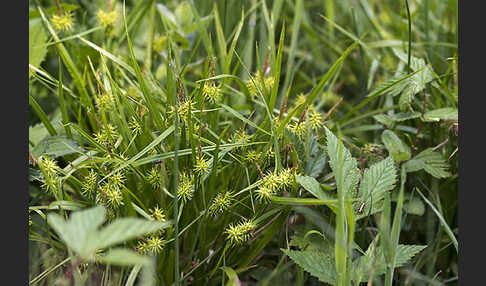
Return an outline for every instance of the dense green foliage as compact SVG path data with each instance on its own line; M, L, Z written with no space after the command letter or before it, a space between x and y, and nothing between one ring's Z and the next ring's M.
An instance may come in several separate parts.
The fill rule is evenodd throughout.
M32 285L115 285L329 285L457 285L458 273L457 181L458 177L457 1L421 0L340 1L266 0L224 1L119 1L113 0L29 1L29 97L30 119L29 142L29 238L30 280Z

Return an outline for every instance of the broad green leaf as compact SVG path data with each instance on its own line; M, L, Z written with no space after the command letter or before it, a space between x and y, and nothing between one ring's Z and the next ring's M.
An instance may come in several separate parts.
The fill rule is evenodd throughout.
M359 170L357 167L357 163L356 159L352 157L351 153L345 148L343 144L330 130L326 128L327 142L327 152L330 159L329 163L335 175L336 182L337 188L342 190L345 196L354 197L356 196L356 187L358 183L360 176ZM339 156L340 152L342 154L341 161ZM339 163L343 164L340 169Z
M411 104L414 96L417 92L417 88L418 88L417 84L415 82L411 82L404 88L399 98L399 106L400 110L404 112L408 111L412 111L412 107Z
M391 126L394 122L390 116L385 114L377 114L379 115L374 115L373 118L380 123L386 126Z
M50 136L46 137L38 143L32 151L33 156L37 158L42 155L46 155L54 158L75 153L84 152L85 150L79 147L78 143L64 136Z
M411 151L409 146L404 143L393 131L389 130L385 130L382 134L382 140L386 148L397 164L398 163L410 159L411 155Z
M353 280L359 280L359 282L364 282L368 281L375 253L373 243L371 243L366 252L365 255L361 256L352 263L355 265L356 272ZM400 267L404 265L409 262L408 261L427 246L415 245L403 245L399 244L396 250L395 267ZM386 271L386 264L384 255L382 250L379 246L376 250L375 276L383 275Z
M449 166L445 158L443 158L441 154L435 151L431 148L428 148L418 154L411 160L407 162L403 165L407 172L414 172L423 169L428 173L433 176L437 178L445 178L450 176L450 173L448 171Z
M221 268L226 274L229 280L228 281L226 284L226 286L240 286L241 284L241 283L235 270L229 267L225 266L221 267Z
M67 246L79 254L84 259L90 260L96 249L96 240L91 242L91 238L96 239L93 234L96 230L105 220L105 209L101 206L90 208L90 209L74 212L69 220L65 221L60 215L51 213L46 217L49 224L58 234L61 239L65 242Z
M458 118L458 112L457 108L453 108L447 107L445 108L437 109L425 112L424 117L424 121L436 121L453 119L457 120Z
M170 224L169 222L165 222L151 221L143 219L135 218L119 218L112 223L101 230L97 237L98 241L99 239L98 248L103 248L115 245L124 241L129 240L150 233L157 231L164 228L167 228Z
M29 64L37 68L38 68L44 59L47 51L47 46L45 45L47 41L47 35L39 18L35 20L30 20L29 23ZM29 68L29 78L32 76L31 71Z
M103 257L96 259L104 263L109 264L123 266L143 265L149 263L147 257L142 256L132 250L123 248L113 248L108 251Z
M412 77L412 81L417 85L414 92L412 96L421 91L425 86L428 83L434 79L434 77L430 66L426 64L424 60L416 57L412 56L410 66L413 71L420 71ZM409 62L408 61L408 55L405 53L393 47L393 51L398 58L405 63Z
M402 112L398 113L395 113L395 114L391 116L391 120L395 121L396 122L401 122L412 119L419 118L421 114L418 112Z
M337 275L335 269L334 258L332 257L326 252L310 250L298 251L291 250L281 249L285 254L291 258L294 262L312 275L318 278L322 282L328 283L334 285L336 282L336 277Z
M312 194L317 198L325 200L333 199L331 197L321 190L319 182L314 178L309 176L301 176L297 175L296 178L297 183L298 183L306 190Z
M391 190L395 187L396 179L396 169L392 157L387 157L387 158L373 165L364 171L363 179L360 184L358 197L362 199L360 203L354 203L355 207L359 207L363 203L365 204L360 215L358 213L357 219L367 216L370 212L371 208L371 214L375 213L381 210L382 202L385 193Z

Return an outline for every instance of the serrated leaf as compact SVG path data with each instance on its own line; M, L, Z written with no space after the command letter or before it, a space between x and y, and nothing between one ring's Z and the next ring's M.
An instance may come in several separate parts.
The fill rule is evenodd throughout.
M55 158L58 157L76 153L81 152L83 153L85 150L80 147L77 142L64 136L50 136L46 137L39 142L32 151L33 156L37 158L42 155L44 155Z
M326 200L333 199L321 190L319 182L314 178L309 176L301 176L297 175L296 178L297 183L298 183L306 190L312 194L317 198L324 199L322 200Z
M152 221L136 218L119 218L112 223L101 230L97 236L99 241L98 248L103 248L111 246L122 242L128 240L150 233L151 233L167 227L171 224L168 222L164 222Z
M380 123L386 126L391 126L394 122L391 117L385 114L377 114L379 115L374 115L373 118Z
M406 86L412 81L412 77L407 78L403 78L407 75L403 73L398 73L398 74L386 80L379 84L380 85L376 88L371 92L370 92L368 96L382 90L386 90L386 93L392 96L395 96L401 93Z
M30 20L29 23L29 64L37 68L38 68L44 59L47 52L47 46L45 45L47 41L47 35L42 24L42 22L38 19L34 20ZM29 78L31 77L32 73L29 68Z
M415 94L417 93L417 89L418 87L416 83L412 82L407 85L403 90L400 96L399 101L399 107L401 111L412 111L411 103Z
M374 255L375 255L373 243L371 243L366 252L365 255L361 256L352 263L355 265L356 273L353 280L359 280L359 282L364 282L368 281L371 270ZM412 257L428 246L414 245L403 245L401 244L397 246L395 258L395 267L400 267L406 264ZM376 251L375 276L383 275L386 271L386 264L384 255L381 247L377 247Z
M408 111L410 112L404 112L396 113L392 116L390 117L391 119L392 120L396 122L401 122L412 119L419 118L421 114L418 112L412 112Z
M98 261L113 265L124 266L143 265L148 264L149 261L147 257L139 255L139 254L132 250L123 248L113 248L115 249L110 249L106 255L102 257L97 259Z
M329 163L335 175L336 183L338 190L342 190L345 196L354 197L356 196L356 188L360 177L359 170L357 167L357 162L355 158L353 158L349 150L345 148L343 144L329 129L325 128L326 129L327 145L327 152L330 159ZM339 169L339 163L343 164ZM339 154L341 154L341 158L339 158Z
M306 174L312 177L317 178L324 168L326 164L327 160L324 152L322 152L316 139L311 134L308 147L309 153L309 159L305 160L305 174Z
M94 232L105 220L105 209L101 206L96 207L81 211L74 212L69 220L65 221L60 215L51 213L47 216L47 220L67 246L76 252L84 259L90 260L96 249L96 241L90 241Z
M299 251L280 249L288 256L298 265L306 271L312 275L316 277L322 282L323 282L335 285L336 281L336 277L337 275L335 269L334 258L329 255L328 253L320 251L311 251L309 250Z
M453 108L447 107L449 108L445 108L437 109L425 112L424 117L424 121L433 121L437 122L441 120L446 120L453 119L457 120L458 118L458 112L457 108Z
M372 214L381 210L381 202L383 199L385 193L391 190L395 187L396 179L396 169L392 157L387 157L386 159L374 164L364 171L363 179L360 184L359 189L359 197L362 198L362 202L355 203L355 207L365 203L364 208L361 213L356 217L359 219L366 216L370 213Z
M424 169L428 173L433 176L437 178L445 178L450 176L450 173L448 171L449 166L446 160L442 156L441 154L435 151L431 147L423 151L417 155L411 160L405 163L403 167L405 168L407 172L411 172L418 171Z
M411 155L411 151L409 146L404 143L393 131L389 130L385 130L382 134L382 140L385 146L389 153L397 163L410 159Z
M433 74L429 65L427 65L423 59L412 56L410 62L410 66L413 71L421 70L412 77L412 81L417 84L416 89L416 93L420 91L424 88L426 84L433 80L434 78ZM408 61L408 55L405 53L395 48L393 50L395 54L399 59L405 63L409 62Z
M136 218L120 218L101 230L97 229L102 225L106 218L106 210L102 205L84 210L73 212L67 221L63 219L60 215L52 213L48 215L47 220L49 224L57 233L67 246L79 255L83 259L87 261L93 261L97 250L158 230L168 226L171 223L145 220Z

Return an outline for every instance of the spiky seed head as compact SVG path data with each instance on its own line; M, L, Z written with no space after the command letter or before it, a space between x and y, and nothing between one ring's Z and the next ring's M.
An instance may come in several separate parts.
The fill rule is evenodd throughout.
M191 176L186 174L187 173L181 173L180 180L180 181L178 185L177 194L178 198L182 200L185 203L190 200L191 200L194 194L194 190L193 181Z
M117 14L115 10L108 12L106 12L101 9L99 9L97 13L97 16L98 22L103 28L110 27L110 26L113 27L117 19Z
M85 177L82 183L82 191L83 195L90 197L92 196L96 184L97 178L97 174L95 170L91 169Z
M154 208L149 210L151 214L149 215L151 216L153 220L163 222L167 221L164 213L162 209L161 209L157 206Z
M116 171L118 172L113 173L109 179L110 179L111 183L115 186L120 187L124 184L125 180L126 179L124 175L121 171Z
M133 135L137 135L141 134L142 128L141 129L141 124L137 121L135 117L132 117L128 124L131 131Z
M287 129L293 134L299 137L302 137L305 133L306 129L305 128L305 122L296 122L286 126Z
M44 183L40 186L47 192L53 194L57 191L57 176L53 175L54 176L48 176L44 178Z
M256 226L254 222L250 220L246 221L243 221L235 225L236 224L231 224L226 228L225 233L227 236L227 238L232 245L239 245L247 241L252 236L251 231L256 228Z
M272 196L275 195L275 189L268 188L268 187L263 186L256 190L256 195L257 199L261 202L268 202L270 201Z
M310 125L312 129L317 130L322 126L322 122L323 118L319 112L315 111L311 111L310 114L309 119Z
M207 160L203 157L196 159L196 163L194 167L194 171L200 176L202 176L209 172L209 168L210 168L208 160Z
M158 254L163 248L165 244L165 240L161 237L159 236L153 235L149 237L146 239L147 251L153 254Z
M57 15L59 14L54 15L51 19L51 21L57 31L67 31L71 29L73 25L73 16L71 12L69 11L64 11L62 15Z
M153 188L158 189L161 185L161 176L159 171L156 167L152 167L146 177L148 181L152 186Z
M139 240L137 244L136 249L140 254L144 255L148 253L148 246L146 242L142 240Z
M45 172L47 176L52 176L56 175L60 168L58 166L55 160L51 159L47 156L41 156L38 161L39 167Z
M108 186L106 193L108 207L109 206L113 208L116 209L120 206L123 205L123 200L121 191L119 187L111 184L109 184L109 188Z
M262 153L255 150L249 150L246 154L244 159L249 162L256 162L262 157Z
M218 193L216 196L213 200L209 208L209 213L213 215L220 214L222 213L231 206L233 199L233 194L229 191L224 191L226 192Z
M214 103L220 98L221 94L221 88L213 83L206 82L203 86L202 91L203 96L209 101L209 102Z

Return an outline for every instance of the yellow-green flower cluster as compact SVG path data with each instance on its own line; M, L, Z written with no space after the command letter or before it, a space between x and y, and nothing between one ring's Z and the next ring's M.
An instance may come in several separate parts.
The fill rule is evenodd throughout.
M178 198L182 200L185 203L190 200L191 200L194 194L194 191L193 180L191 176L186 174L187 173L181 173L180 180L179 185L178 183L177 194Z
M136 247L139 253L144 255L146 254L150 254L154 255L160 253L166 243L162 236L156 235L150 235L144 240L139 241Z
M257 162L262 156L261 152L259 152L255 150L252 149L247 152L244 158L246 161L251 162Z
M322 125L323 118L321 114L318 112L313 110L312 112L311 110L309 117L309 121L310 125L313 130L318 130Z
M209 171L210 166L209 165L209 161L204 158L205 157L201 157L196 159L196 163L194 167L194 172L195 172L200 176L202 176L208 173Z
M44 176L44 181L42 186L40 186L48 192L54 194L58 188L57 185L58 178L57 174L60 168L58 167L56 162L48 157L46 156L41 156L38 161L38 164Z
M202 94L209 102L214 103L220 98L221 94L221 88L212 82L206 82L203 86L202 90Z
M269 201L273 195L275 195L283 189L288 187L292 185L294 174L294 169L284 169L277 174L275 173L271 173L266 176L262 179L262 183L256 191L256 196L259 201Z
M271 77L263 77L263 85L262 82L262 77L261 72L257 72L254 76L253 81L254 79L254 82L250 79L246 81L246 86L249 91L249 92L252 97L256 97L259 89L262 93L264 90L264 85L267 90L268 90L273 88L274 82L274 77L270 76Z
M132 117L128 124L130 129L131 129L132 134L137 135L141 134L142 129L141 124L137 121L135 117Z
M288 125L286 127L291 133L299 137L302 137L305 133L306 132L305 123L304 121L300 122L295 122Z
M185 122L189 110L194 110L195 108L195 102L194 102L190 99L188 99L184 102L179 104L177 110L178 116L180 119L180 120ZM170 113L175 114L175 110L174 106L171 106L170 109Z
M97 174L95 170L91 169L85 177L83 182L82 183L82 191L83 195L90 197L91 197L94 192L97 180Z
M98 203L102 203L107 206L113 209L117 209L119 207L124 204L122 195L121 190L119 186L114 184L110 181L105 183L104 183L100 186L99 191L97 194L97 198L96 199Z
M99 112L103 112L111 110L114 108L115 104L113 95L110 93L102 93L95 97L95 103Z
M118 134L115 127L111 124L107 124L106 126L107 127L102 129L102 130L95 134L95 140L99 143L105 145L113 145L116 141L118 138Z
M226 192L218 193L217 195L213 200L209 208L209 213L212 215L220 214L230 207L233 200L233 194L229 191L224 191Z
M155 167L152 167L146 177L148 182L151 184L154 189L158 189L161 185L161 178L159 170Z
M73 16L71 12L69 11L64 11L62 15L54 15L51 19L51 21L57 31L66 31L71 29L73 25Z
M97 13L97 18L100 25L105 28L110 26L113 27L117 18L117 14L115 10L114 10L110 12L106 12L101 9L99 9Z
M229 240L232 245L239 245L245 242L249 239L250 239L252 235L252 230L256 229L256 225L253 221L249 220L247 221L243 221L237 224L231 224L226 228L225 233L227 235L227 239Z
M150 212L150 216L151 216L153 220L157 221L164 222L166 221L166 217L162 209L161 209L157 206L154 208L149 210Z

